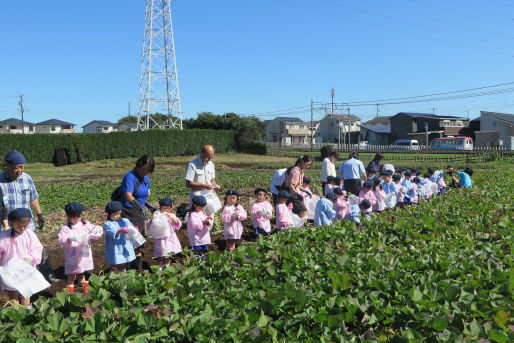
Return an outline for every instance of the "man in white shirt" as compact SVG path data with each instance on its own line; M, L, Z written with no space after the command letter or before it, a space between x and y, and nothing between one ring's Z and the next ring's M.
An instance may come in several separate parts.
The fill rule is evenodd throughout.
M221 188L220 186L216 184L215 175L215 164L211 161L214 156L214 148L210 145L205 145L201 150L200 155L188 163L186 167L186 174L185 178L186 182L186 187L190 188L189 199L190 206L192 203L192 197L199 195L204 195L204 190L215 192ZM206 196L208 203L210 198Z
M339 159L339 153L336 151L331 151L328 156L323 160L322 165L322 172L321 176L322 186L322 190L324 193L325 186L327 182L327 177L330 176L337 176L335 167L334 162Z
M289 168L285 168L277 170L274 175L271 182L271 192L273 196L273 199L274 207L276 206L277 198L277 196L280 190L282 190L282 187L286 180L290 170L293 168L291 167Z

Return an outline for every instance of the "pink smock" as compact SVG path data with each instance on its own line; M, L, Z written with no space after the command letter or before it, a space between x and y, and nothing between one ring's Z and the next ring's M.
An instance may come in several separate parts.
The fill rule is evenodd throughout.
M261 202L254 202L251 208L251 212L253 223L254 228L260 227L266 232L271 232L271 227L270 220L273 215L273 208L271 204L267 201L263 201Z
M94 269L94 265L90 243L93 240L99 239L103 233L103 228L100 226L91 224L90 222L82 221L74 225L68 226L63 226L58 233L58 240L60 244L64 246L65 270L65 274L81 274L87 271ZM70 241L69 238L74 236L81 237L81 242Z
M284 229L294 226L293 215L292 217L292 212L285 203L283 204L278 203L277 205L276 218L276 223L277 229L281 230Z
M398 191L396 198L397 198L397 204L402 204L404 201L404 195L405 187L401 186L401 185L400 181L399 183L395 183Z
M372 209L375 204L377 200L374 194L371 190L367 192L362 189L359 194L359 203L363 201L361 200L367 199L370 201L371 205L371 207L363 212L363 213L368 214L372 212Z
M210 229L212 228L213 222L212 218L208 221L210 221L209 225L204 225L203 222L209 218L203 210L198 212L194 211L190 212L187 222L187 228L191 246L197 246L202 245L211 244Z
M372 210L375 211L384 211L386 206L385 201L386 195L384 191L377 186L373 192L376 199L376 203L373 205L372 206Z
M241 239L243 228L242 221L247 220L247 213L241 205L234 206L230 206L226 205L222 212L222 219L224 223L224 236L226 240L237 240Z
M412 197L411 198L411 202L415 204L418 204L419 202L418 192L417 194L418 187L417 184L413 183L412 186L412 188L415 192L416 196Z
M28 229L21 233L15 232L11 238L11 230L15 230L11 228L0 232L0 266L6 266L9 260L13 258L23 259L28 256L33 257L31 264L35 266L41 263L43 247L36 235L32 230ZM8 291L15 291L17 290L4 286L2 283L2 289Z
M175 231L180 230L182 223L173 213L164 212L160 212L156 211L153 216L152 219L158 214L161 213L166 215L167 223L170 229L170 235L166 237L154 239L153 257L166 257L171 253L176 254L182 252L182 247L180 242L177 236ZM147 230L151 227L152 220L149 220L147 224ZM173 224L173 219L178 220L177 224Z
M336 212L336 218L339 219L343 219L346 215L350 213L350 206L348 202L345 199L343 195L338 195L337 200L337 201L334 205L334 209Z

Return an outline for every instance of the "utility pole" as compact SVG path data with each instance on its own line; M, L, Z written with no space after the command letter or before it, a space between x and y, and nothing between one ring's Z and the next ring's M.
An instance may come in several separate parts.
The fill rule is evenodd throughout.
M426 123L424 124L426 135L425 133L426 137L426 141L425 144L428 149L428 138L429 134L428 129L428 122L424 122Z
M311 99L311 123L310 127L311 137L311 155L313 151L313 99Z
M351 144L351 127L350 122L351 124L350 119L350 108L348 105L347 112L348 112L347 115L348 132L348 144Z
M432 110L433 116L435 113L435 109L437 108L431 108Z
M333 116L334 112L334 105L335 89L333 88L331 88L331 97L332 101L331 106L331 113Z
M376 104L376 116L379 117L379 110L380 112L379 107L381 105L377 104Z
M128 101L128 116L130 117L131 116L131 112L130 101Z
M24 95L20 94L20 99L19 103L21 115L22 125L22 134L24 134L24 110L25 112L23 105L23 96Z

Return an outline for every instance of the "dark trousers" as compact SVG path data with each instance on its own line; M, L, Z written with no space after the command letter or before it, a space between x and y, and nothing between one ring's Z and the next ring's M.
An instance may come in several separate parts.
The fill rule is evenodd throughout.
M325 194L324 195L325 190L325 187L327 183L328 182L322 182L322 191L321 192L324 196Z
M361 191L362 187L360 179L344 179L344 189L347 193L351 193L357 196L358 196L360 191Z

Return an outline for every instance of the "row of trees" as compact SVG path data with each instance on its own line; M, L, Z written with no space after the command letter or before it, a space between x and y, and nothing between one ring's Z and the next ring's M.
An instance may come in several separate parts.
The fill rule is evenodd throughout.
M266 125L256 117L243 117L234 113L228 113L221 115L217 115L210 112L202 112L198 114L196 119L189 119L183 120L183 125L184 129L202 129L229 130L234 132L236 147L239 151L251 152L255 152L256 148L259 149L258 142L266 139ZM133 116L126 116L118 120L118 124L129 123L137 123L137 117ZM156 112L152 117L156 122L162 124L167 120L167 116Z

